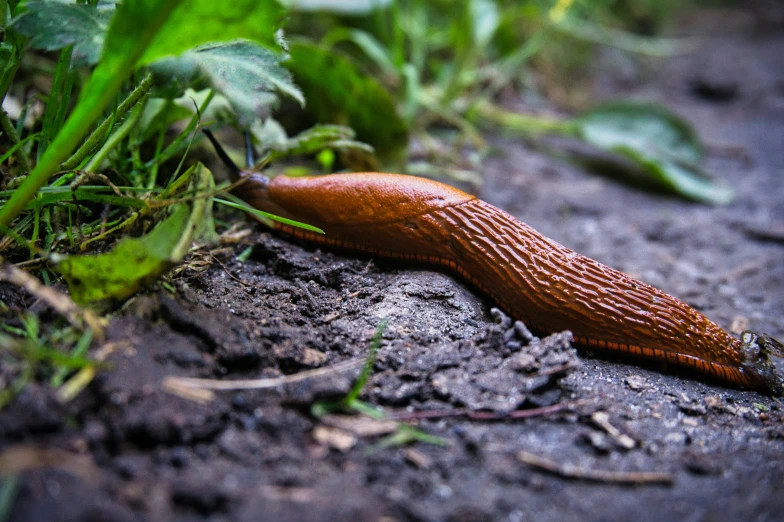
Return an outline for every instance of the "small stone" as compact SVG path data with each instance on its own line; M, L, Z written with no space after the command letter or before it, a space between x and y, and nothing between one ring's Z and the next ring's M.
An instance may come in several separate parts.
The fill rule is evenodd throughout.
M613 446L611 441L605 432L592 430L584 433L582 435L583 440L589 444L596 451L601 454L606 454L610 452Z
M84 431L84 435L87 441L92 445L99 445L108 437L108 431L106 427L102 422L93 420L88 422L85 426Z
M413 448L410 448L406 450L405 456L408 461L415 466L420 469L427 470L431 468L432 464L432 459L428 456L418 450Z
M356 437L345 431L339 429L321 425L316 427L313 431L313 438L321 444L345 453L356 445L357 441Z
M508 363L511 369L520 372L532 372L539 369L539 364L534 355L524 352L516 354L510 358Z
M669 445L685 445L687 441L688 437L686 433L680 432L669 432L665 437L663 441Z
M515 352L519 351L522 347L521 343L517 341L507 341L505 345L510 351Z
M721 410L721 411L725 410L725 406L723 401L720 396L713 395L711 396L705 397L704 401L703 401L706 407L713 410Z
M738 315L733 318L729 328L729 331L734 334L739 335L745 331L749 329L750 323L749 319L746 316Z
M504 312L497 308L491 308L490 313L496 323L500 325L504 328L509 328L512 324L512 320Z
M628 388L634 391L641 391L647 387L647 380L643 377L639 375L634 374L629 376L625 378L624 382Z
M526 345L535 339L535 337L530 331L524 323L520 321L516 321L514 325L514 330L518 338Z
M310 348L305 348L299 361L303 366L312 367L317 367L323 365L327 358L327 355L317 350Z

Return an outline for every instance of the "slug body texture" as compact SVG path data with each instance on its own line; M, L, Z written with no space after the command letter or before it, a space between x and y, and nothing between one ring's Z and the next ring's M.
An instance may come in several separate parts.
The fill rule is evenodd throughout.
M688 367L736 386L781 393L781 382L764 349L755 343L751 348L675 297L573 251L544 236L507 213L468 194L438 182L406 175L368 173L299 178L277 177L271 180L255 174L236 193L256 208L319 227L326 233L321 235L276 222L275 226L285 234L341 249L440 266L458 274L490 296L502 309L541 334L570 329L578 345L598 350L607 350Z

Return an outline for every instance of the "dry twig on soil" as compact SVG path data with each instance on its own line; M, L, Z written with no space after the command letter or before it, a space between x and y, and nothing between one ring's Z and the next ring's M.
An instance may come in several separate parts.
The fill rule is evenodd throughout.
M0 258L0 281L5 281L20 287L39 299L45 302L64 317L75 327L80 329L89 328L92 332L95 339L99 341L103 339L103 329L102 320L91 311L83 309L76 304L70 297L42 284L39 280L25 271L11 264Z
M518 410L507 413L496 413L466 410L465 409L453 410L420 411L399 413L389 415L390 419L402 422L429 419L453 418L460 417L472 420L491 421L517 420L554 414L570 410L577 406L583 404L583 401L567 401L553 405L537 408L533 408L522 410Z
M521 451L516 455L519 461L541 470L551 473L563 478L608 483L631 485L659 484L670 485L675 481L672 473L664 472L634 472L585 469L569 464L561 464L525 451Z

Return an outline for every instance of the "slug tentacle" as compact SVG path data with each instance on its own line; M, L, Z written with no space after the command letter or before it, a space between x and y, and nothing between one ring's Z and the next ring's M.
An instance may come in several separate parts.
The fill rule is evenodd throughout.
M774 394L784 394L784 388L769 355L784 355L782 345L769 337L745 333L741 343L705 316L673 296L560 245L500 209L444 184L412 176L372 173L299 178L250 179L236 190L238 195L257 208L320 227L326 235L319 235L276 222L274 226L284 233L328 246L445 267L487 293L500 307L542 333L571 329L578 344L592 349L613 351L687 367L740 387L760 389Z

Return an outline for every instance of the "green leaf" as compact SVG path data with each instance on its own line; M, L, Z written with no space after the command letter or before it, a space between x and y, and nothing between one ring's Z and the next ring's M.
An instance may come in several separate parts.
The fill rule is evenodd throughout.
M687 122L660 106L648 103L620 102L598 107L587 112L576 120L580 137L597 148L620 155L630 160L660 187L692 200L719 204L728 202L732 197L732 191L727 187L717 184L702 173L698 165L702 157L702 151L695 132Z
M283 8L274 0L241 0L224 3L201 0L183 0L172 13L165 25L141 57L139 64L144 65L165 57L178 55L187 50L209 42L217 42L242 38L254 41L271 49L278 49L280 43L274 35L284 17ZM69 4L51 1L31 1L26 4L28 10L13 21L13 27L20 33L30 37L32 47L48 50L56 50L74 44L73 64L77 65L97 63L103 47L110 21L115 12L114 6L101 6L97 7L81 4Z
M215 184L212 172L201 164L197 163L189 169L192 189L192 194L195 198L191 204L191 213L189 221L189 226L192 231L192 241L201 245L216 245L219 241L219 237L215 229L213 214L213 195L215 191ZM190 243L181 243L183 249L175 254L181 258L187 254ZM183 175L188 176L188 171Z
M353 43L373 62L382 70L385 75L396 81L399 75L399 71L394 63L389 51L377 37L365 31L358 29L349 29L341 26L333 30L324 37L321 42L325 47L331 48L337 43L343 41L349 41Z
M591 143L605 149L611 149L616 146L627 146L639 151L648 151L661 155L666 155L674 160L689 163L698 163L702 157L701 146L695 131L686 121L661 106L651 103L639 102L617 102L596 107L583 114L579 120L584 138Z
M2 42L0 45L0 75L4 74L7 70L11 64L11 59L13 55L15 48L11 45L6 42Z
M314 154L324 149L339 150L355 149L367 154L373 154L373 148L364 143L353 140L355 133L351 128L338 125L317 125L281 143L273 145L270 161L276 161L286 157Z
M249 41L241 40L227 43L207 46L183 53L180 57L160 60L149 66L157 82L169 97L179 96L186 88L211 88L224 95L230 102L242 125L249 126L253 121L269 114L271 106L277 102L276 91L294 98L302 105L306 102L301 92L293 82L289 71L281 66L281 55Z
M408 131L405 123L397 113L395 102L386 90L373 78L364 74L346 57L305 42L296 42L290 46L291 60L285 64L294 74L295 80L302 90L308 102L306 114L313 123L331 123L349 126L355 130L360 141L370 144L384 163L400 165L404 160L408 140Z
M613 151L637 163L649 177L661 187L686 198L696 201L715 204L726 204L732 200L733 192L731 188L716 183L693 168L675 162L666 158L654 157L629 147L620 146L614 148Z
M168 218L159 224L147 235L140 238L124 239L108 253L92 256L70 256L58 263L56 270L64 276L73 299L81 305L108 299L124 299L131 296L143 286L155 280L173 266L177 260L172 259L172 253L185 230L189 211L187 205L179 204Z
M148 64L165 57L178 55L188 50L209 42L220 42L239 39L251 40L270 49L279 50L281 41L276 37L276 31L284 19L285 11L276 0L232 0L224 3L212 0L181 0L164 27L150 45L140 61L140 65Z
M74 300L81 305L110 299L121 300L131 296L143 286L154 281L185 257L194 238L200 237L205 240L214 239L215 235L211 220L212 197L197 197L190 206L186 203L177 203L168 217L157 225L149 234L139 238L124 238L110 252L92 256L68 256L58 262L56 270L64 276ZM209 194L212 184L212 174L200 164L196 164L184 175L192 178L191 186L197 194Z
M211 0L123 0L112 20L107 35L101 60L83 89L77 105L34 169L6 204L0 210L0 230L11 222L62 163L70 155L109 102L114 99L121 86L137 66L149 63L166 56L176 55L190 48L208 41L227 40L244 37L277 50L280 46L274 31L282 19L283 11L275 0L240 0L232 2L215 2Z
M500 23L500 16L496 2L493 0L469 0L469 12L471 16L471 26L474 42L477 46L482 47L489 43L496 31Z
M288 8L295 11L320 11L351 15L360 15L367 14L375 10L387 7L393 0L282 0L282 3Z
M0 229L10 224L27 203L74 150L96 119L100 116L103 109L115 96L134 68L138 60L177 4L178 0L125 0L120 6L117 15L112 20L101 60L83 89L73 111L33 170L0 210Z
M30 1L25 4L27 10L14 19L11 25L17 32L31 38L30 45L34 48L52 51L61 49L69 45L74 45L71 61L72 66L98 63L110 21L115 11L114 7L101 6L97 7L84 4L67 3L48 1Z
M163 28L152 41L139 61L139 65L144 65L165 57L178 55L187 50L209 42L218 42L242 38L254 41L271 49L278 49L280 43L276 38L275 33L284 17L284 10L276 0L237 0L222 3L209 0L182 0L171 14ZM115 11L114 5L94 6L47 0L34 0L26 4L27 11L14 19L12 26L20 33L31 38L31 45L35 48L55 51L73 43L74 51L72 61L74 65L93 64L97 63L104 45L106 34ZM136 3L131 0L124 3Z
M228 207L243 211L258 219L264 223L269 225L269 220L275 221L321 234L325 234L323 230L317 227L293 220L275 215L264 211L259 210L251 206L246 202L230 194L226 194L232 201L216 198L215 202L228 206Z

